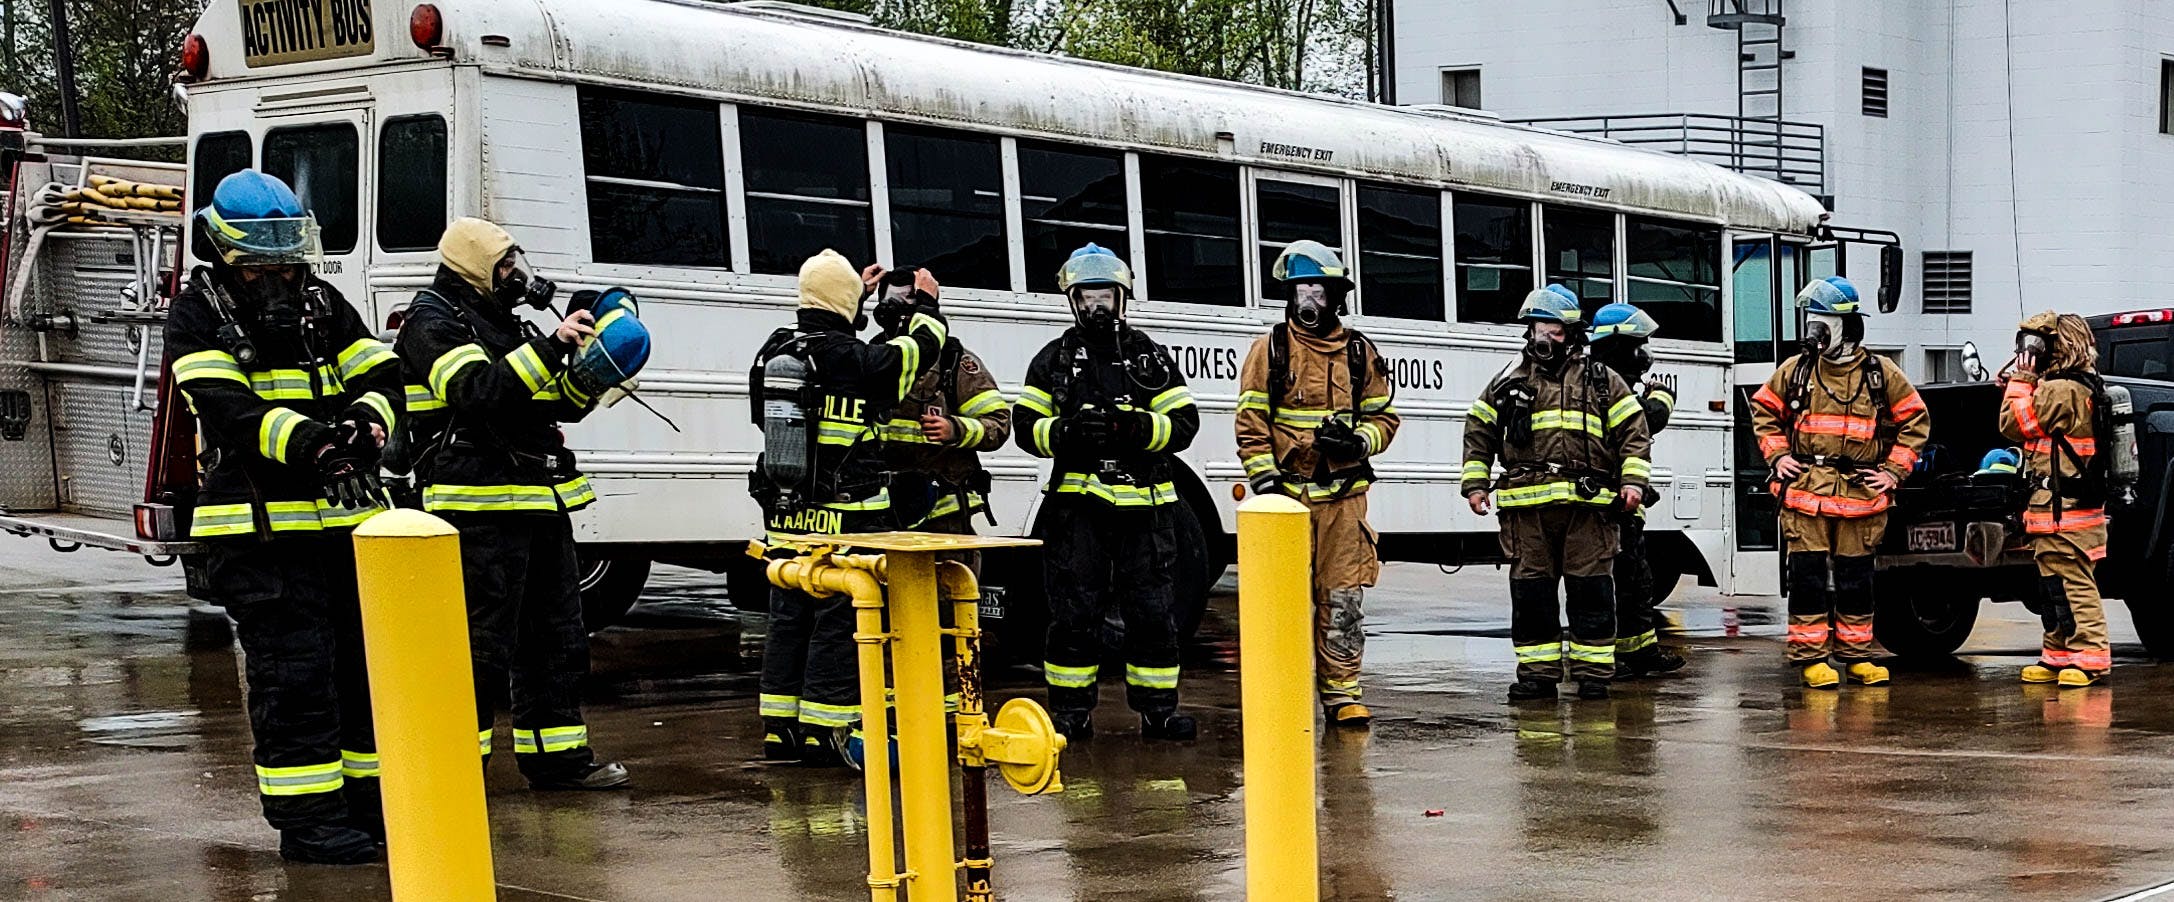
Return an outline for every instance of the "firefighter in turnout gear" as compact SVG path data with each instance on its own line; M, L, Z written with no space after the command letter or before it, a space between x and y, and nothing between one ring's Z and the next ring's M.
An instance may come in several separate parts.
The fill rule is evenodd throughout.
M1613 568L1617 614L1616 665L1619 678L1676 671L1685 665L1680 653L1658 644L1658 630L1661 620L1645 534L1646 510L1655 499L1649 495L1635 508L1624 511L1618 519L1620 542ZM1648 314L1628 303L1611 303L1595 313L1590 347L1592 357L1624 380L1640 401L1649 436L1657 436L1668 424L1676 402L1675 380L1668 376L1649 375L1652 362L1646 344L1660 330L1657 322Z
M1236 427L1238 451L1254 493L1284 493L1308 505L1312 526L1315 663L1319 696L1328 722L1345 726L1366 726L1372 714L1361 702L1360 673L1364 645L1363 590L1377 581L1380 568L1373 537L1365 519L1368 488L1374 475L1367 461L1387 449L1399 426L1387 364L1373 343L1341 321L1352 285L1337 254L1317 242L1301 241L1287 247L1273 265L1272 274L1287 290L1286 322L1253 343L1241 371Z
M1010 436L1011 410L983 360L951 336L937 353L935 364L922 373L879 429L891 477L891 499L901 528L951 534L972 534L972 516L987 512L988 473L980 465L979 454L1000 449ZM915 311L938 309L941 288L931 273L921 268L902 268L881 275L874 317L881 331L877 340L884 343L908 334Z
M1553 697L1564 675L1579 681L1579 698L1605 699L1615 668L1615 602L1610 568L1618 546L1615 512L1637 508L1648 490L1650 441L1640 401L1618 375L1592 360L1584 351L1586 321L1576 294L1558 284L1529 293L1518 314L1528 325L1523 357L1499 374L1472 404L1466 420L1462 488L1475 514L1486 515L1492 489L1502 509L1501 545L1511 561L1512 639L1518 661L1517 680L1508 692L1513 701ZM1567 638L1557 611L1557 580L1566 585ZM1499 481L1490 479L1492 465L1499 460L1505 472Z
M1796 299L1805 312L1804 351L1784 362L1752 399L1751 416L1760 451L1771 468L1788 555L1788 658L1809 688L1834 688L1844 678L1828 660L1841 662L1849 680L1866 685L1887 684L1890 672L1872 661L1874 555L1882 539L1893 491L1913 469L1929 435L1928 408L1897 364L1863 349L1864 317L1855 287L1843 277L1828 277L1805 286Z
M764 431L765 451L750 479L751 493L763 509L770 535L877 532L903 528L880 431L905 397L934 372L949 341L947 324L935 306L938 286L923 274L895 334L873 343L860 338L864 295L879 284L883 271L874 265L859 273L836 251L826 250L804 262L799 272L799 306L795 325L773 332L758 352L750 377L757 426ZM859 690L851 600L841 596L821 598L773 586L759 692L766 758L833 767L858 759Z
M1014 409L1016 443L1035 456L1054 459L1039 531L1044 540L1045 584L1051 615L1045 662L1049 707L1059 731L1076 742L1091 736L1107 609L1115 605L1124 623L1127 702L1141 717L1144 738L1189 741L1197 732L1193 717L1178 713L1179 649L1172 561L1177 553L1174 524L1181 502L1173 482L1174 454L1188 447L1199 429L1199 413L1180 370L1165 349L1124 320L1133 278L1124 260L1091 243L1073 253L1057 274L1060 289L1069 297L1076 324L1035 356Z
M335 288L311 275L318 226L286 184L252 169L223 178L193 225L199 256L212 263L195 269L171 307L165 340L174 383L201 426L203 478L189 533L210 546L206 577L232 618L245 655L255 767L265 819L281 833L281 856L297 861L347 865L375 860L383 831L351 530L385 505L377 480L381 447L403 413L397 360Z
M598 402L569 377L568 361L595 332L595 316L579 309L543 334L519 315L519 307L548 308L556 287L533 270L510 234L492 222L462 217L448 226L439 243L440 264L430 287L417 293L397 339L414 427L411 439L423 507L459 529L474 671L480 753L489 755L498 700L510 692L514 750L520 771L534 789L616 789L629 782L624 766L596 761L579 703L579 687L590 666L579 588L580 572L569 514L595 502L596 495L566 446L557 424L582 420Z
M2004 371L2006 385L1998 422L2003 435L2023 445L2032 492L2023 520L2040 574L2039 606L2045 629L2040 661L2024 668L2020 677L2027 683L2057 683L2064 688L2085 687L2104 679L2112 665L2107 623L2094 572L2096 563L2105 556L2107 539L2106 484L2093 470L2103 437L2095 426L2102 412L2095 409L2102 385L2095 370L2096 343L2087 323L2079 316L2046 311L2020 323L2016 359Z

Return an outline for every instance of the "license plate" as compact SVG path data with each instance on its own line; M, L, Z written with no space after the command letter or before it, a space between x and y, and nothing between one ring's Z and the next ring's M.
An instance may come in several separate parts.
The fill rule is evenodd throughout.
M1951 522L1913 524L1907 529L1907 549L1912 552L1952 552L1958 548L1956 523Z
M978 607L980 618L984 620L1002 620L1005 616L1004 591L1002 587L985 585L981 587L982 595Z

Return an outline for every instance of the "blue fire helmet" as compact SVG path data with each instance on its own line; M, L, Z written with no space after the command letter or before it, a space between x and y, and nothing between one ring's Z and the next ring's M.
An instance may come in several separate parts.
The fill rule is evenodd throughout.
M1830 276L1810 283L1798 293L1796 300L1798 306L1810 313L1818 314L1852 316L1863 314L1858 291L1848 279L1838 276Z
M582 398L596 398L613 388L627 387L646 364L652 345L649 331L636 315L637 305L633 295L624 288L611 288L600 293L592 309L596 316L595 335L585 342L569 364L567 376L573 393Z
M1284 284L1315 282L1349 288L1351 284L1348 271L1334 250L1316 241L1300 240L1290 244L1281 252L1272 265L1271 277Z
M1981 461L1980 467L1975 475L2016 474L2021 460L2014 450L2007 448L1998 448L1986 453Z
M210 204L198 211L196 227L223 261L236 266L301 264L312 262L316 255L317 225L294 191L281 180L255 170L243 170L227 176L215 187Z
M1524 322L1553 322L1580 328L1586 323L1578 297L1570 289L1558 284L1552 284L1527 294L1517 314L1517 320Z
M1596 312L1593 319L1592 333L1594 341L1615 337L1650 339L1659 331L1659 325L1651 315L1627 303L1618 302L1606 305Z
M1094 243L1090 243L1073 252L1056 274L1060 292L1069 293L1077 288L1110 286L1122 289L1127 296L1133 291L1133 277L1129 266L1113 252Z

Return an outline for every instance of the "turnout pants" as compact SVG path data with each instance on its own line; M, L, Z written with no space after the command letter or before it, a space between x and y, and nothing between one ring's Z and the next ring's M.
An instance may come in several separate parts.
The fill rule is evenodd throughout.
M247 538L215 545L207 562L207 577L234 621L245 658L249 718L255 743L253 755L264 817L271 826L281 830L353 821L369 824L380 819L378 775L353 552L347 531L325 534L287 534L264 543Z
M1323 704L1331 707L1356 701L1361 697L1360 676L1365 640L1363 629L1363 589L1377 583L1380 569L1374 533L1366 522L1367 500L1363 493L1338 499L1319 501L1303 499L1311 513L1315 657L1318 693Z
M1816 516L1784 508L1780 515L1788 553L1788 660L1798 667L1823 662L1831 657L1846 664L1873 660L1873 598L1874 556L1885 532L1886 513L1859 518ZM1828 592L1830 566L1834 591Z
M759 681L759 715L766 719L796 720L805 727L825 729L853 726L860 721L857 650L853 638L857 626L850 598L842 595L823 598L772 586L770 592L769 623ZM840 511L838 531L844 533L879 531L895 528L890 511Z
M1642 652L1657 646L1660 619L1654 597L1653 575L1648 558L1643 518L1635 515L1618 518L1619 548L1613 563L1613 573L1616 603L1616 652L1619 657Z
M521 772L533 780L587 772L594 759L579 702L580 684L589 670L588 637L582 618L578 565L569 517L563 514L483 513L448 515L460 532L466 599L469 612L480 752L489 755L496 711L502 699L510 701L516 758Z
M1177 551L1169 506L1116 508L1092 501L1052 497L1043 521L1045 589L1051 611L1044 668L1052 711L1089 711L1096 705L1100 663L1107 657L1103 629L1109 607L1116 606L1125 627L1124 651L1128 707L1141 712L1174 710L1178 702L1180 652L1174 613L1175 593L1171 561Z
M2095 564L2105 556L2106 534L2102 511L2066 511L2064 518L2095 518L2096 525L2055 533L2034 535L2030 538L2042 585L2041 602L2044 631L2040 664L2057 669L2072 667L2096 674L2110 670L2112 663L2106 618L2095 578Z
M1616 611L1611 569L1618 545L1617 529L1607 508L1582 504L1551 504L1535 508L1514 508L1500 511L1502 548L1511 559L1512 641L1518 661L1518 680L1558 683L1567 676L1578 681L1607 681L1614 675ZM1566 637L1557 602L1558 579L1566 586L1569 629Z

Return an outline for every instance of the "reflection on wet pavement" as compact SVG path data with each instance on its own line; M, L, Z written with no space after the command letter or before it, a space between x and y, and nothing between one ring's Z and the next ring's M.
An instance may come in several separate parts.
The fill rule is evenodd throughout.
M1319 742L1324 899L1801 898L2089 899L2160 882L2174 870L2167 811L2174 778L2174 673L2145 661L2124 618L2116 618L2119 666L2112 686L2070 692L2013 682L2035 645L2035 623L2016 606L1992 606L1956 661L1899 668L1892 688L1800 691L1780 663L1778 599L1723 599L1690 586L1669 612L1694 661L1684 677L1624 685L1610 702L1508 705L1500 698L1511 671L1501 573L1395 565L1369 601L1368 700L1382 717L1370 735L1325 731ZM212 619L192 616L172 574L111 556L50 554L28 542L0 544L0 899L385 900L384 871L283 866L255 809L237 660ZM857 774L762 764L753 707L762 618L740 616L712 575L660 567L648 604L597 639L589 708L596 745L633 767L638 787L628 795L531 795L505 765L487 777L502 900L864 899L865 829ZM1185 700L1202 712L1202 739L1186 747L1143 746L1118 686L1106 686L1095 738L1065 755L1066 793L1032 799L991 792L999 894L1013 900L1235 900L1242 897L1242 776L1232 606L1226 593L1189 656ZM992 675L994 696L1038 694L1036 672L1017 666Z

